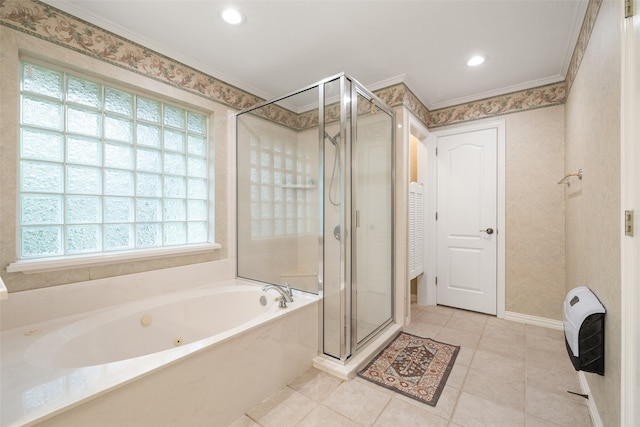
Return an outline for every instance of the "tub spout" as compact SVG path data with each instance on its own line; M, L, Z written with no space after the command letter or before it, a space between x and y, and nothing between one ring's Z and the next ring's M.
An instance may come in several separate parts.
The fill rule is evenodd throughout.
M281 296L279 300L279 307L283 308L287 308L286 302L293 302L292 291L288 284L282 285L272 284L268 284L270 285L266 285L261 289L265 292L272 289L276 290Z

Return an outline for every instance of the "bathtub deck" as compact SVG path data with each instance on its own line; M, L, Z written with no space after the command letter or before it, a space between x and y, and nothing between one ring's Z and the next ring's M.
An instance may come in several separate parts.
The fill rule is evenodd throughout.
M311 366L311 360L317 352L317 305L318 298L313 296L298 296L286 311L280 312L260 324L254 325L221 342L216 336L155 353L129 359L93 366L64 368L30 362L25 358L28 348L47 333L79 320L89 322L93 313L78 314L3 331L1 337L1 404L0 427L32 425L46 419L45 425L82 425L83 408L98 405L110 405L122 395L124 401L131 401L132 396L127 397L128 390L134 387L145 387L157 406L161 390L177 393L169 399L188 399L188 382L184 386L184 390L170 390L179 383L171 378L171 387L157 383L169 374L187 378L191 375L191 382L209 383L205 396L230 371L241 382L243 366L250 363L255 354L270 355L274 358L283 357L282 351L291 352L292 361L291 372L279 372L282 378L272 375L270 379L274 386L280 387ZM265 398L274 390L270 388L254 398L253 405ZM243 358L243 349L255 341L263 347L255 347ZM105 419L105 425L118 425L118 421ZM125 417L127 412L116 409L112 413ZM229 398L227 391L222 390L220 399ZM268 357L261 370L269 370ZM185 375L176 367L185 365ZM212 370L210 366L218 366L218 371ZM87 425L97 426L92 420ZM245 411L248 407L243 409L233 419ZM144 305L144 301L132 303ZM123 409L131 405L122 404ZM98 312L114 309L106 308Z

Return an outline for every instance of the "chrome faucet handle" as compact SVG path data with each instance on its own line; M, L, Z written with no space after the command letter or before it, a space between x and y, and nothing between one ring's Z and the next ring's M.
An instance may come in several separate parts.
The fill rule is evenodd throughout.
M292 296L290 294L290 289L285 288L285 286L276 284L267 284L262 288L263 292L267 292L267 291L272 289L277 291L281 295L275 300L279 300L279 308L286 308L286 302L293 302Z
M290 286L286 281L285 284L286 291L289 297L289 302L293 302L293 297L292 290Z

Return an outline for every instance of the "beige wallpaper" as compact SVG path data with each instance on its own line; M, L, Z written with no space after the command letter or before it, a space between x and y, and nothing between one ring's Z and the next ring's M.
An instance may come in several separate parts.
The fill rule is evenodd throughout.
M506 116L506 230L506 310L513 312L558 320L562 320L562 304L565 295L564 224L564 189L556 183L564 174L564 106L558 106L530 111Z
M577 286L588 286L593 290L607 310L605 321L605 376L587 374L587 379L604 426L620 426L620 368L621 348L620 229L620 79L621 69L620 46L622 10L622 1L603 1L601 8L579 70L576 75L566 106L566 153L565 168L568 173L584 168L584 179L567 189L565 194L566 212L566 260L567 290Z

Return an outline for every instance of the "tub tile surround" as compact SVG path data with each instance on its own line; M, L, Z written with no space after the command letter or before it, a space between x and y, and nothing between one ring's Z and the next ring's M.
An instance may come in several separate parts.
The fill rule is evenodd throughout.
M203 263L93 280L12 293L7 300L2 301L0 308L0 330L6 330L82 313L159 295L231 279L234 267L228 259Z
M2 331L2 412L0 416L0 426L29 425L36 420L44 420L41 425L132 425L163 425L169 418L174 425L199 425L203 420L214 421L214 425L227 425L250 408L310 368L312 359L318 352L318 297L299 293L286 311L276 309L263 320L252 320L232 330L164 351L101 365L72 368L65 368L29 359L28 348L46 334L74 322L91 323L94 313L115 313L131 305L144 311L145 304L154 298L140 301L141 290L128 300L131 304L74 314L30 324L24 323L37 317L26 314L21 325ZM82 304L82 298L111 295L117 287L135 288L139 286L148 292L154 282L165 292L151 292L158 298L170 301L205 291L211 279L212 268L187 273L182 267L172 272L165 272L166 283L159 283L163 279L148 273L132 275L127 282L83 284L94 289L90 292L80 292L71 285L54 287L60 291L54 295L48 288L20 293L47 293L46 297L30 299L36 307L75 300ZM194 281L193 286L169 293L167 288L175 277L196 277L205 271L209 273ZM19 310L22 302L17 297L10 311ZM223 276L226 266L220 264L218 272ZM147 400L140 400L141 395L150 396ZM229 280L216 283L225 284L233 282ZM254 384L255 378L260 378L259 384ZM214 284L212 290L220 287Z
M334 426L490 426L495 427L544 426L588 427L593 426L585 400L566 391L580 391L579 381L566 352L562 332L555 330L439 306L412 306L414 320L405 331L461 345L461 351L437 405L431 407L376 385L358 377L349 381L342 381L314 368L299 377L255 407L233 423L232 427L305 426L329 425ZM452 330L473 335L473 339L452 336ZM473 332L469 332L467 321L474 322ZM503 351L505 345L514 345L508 353ZM503 345L490 345L498 341Z

